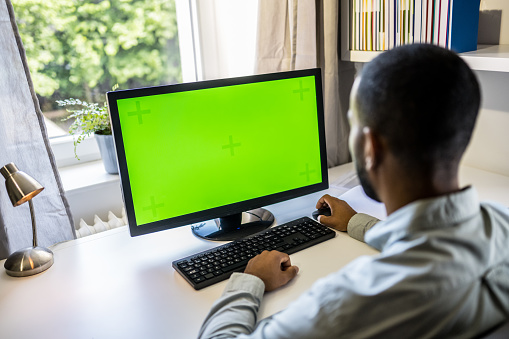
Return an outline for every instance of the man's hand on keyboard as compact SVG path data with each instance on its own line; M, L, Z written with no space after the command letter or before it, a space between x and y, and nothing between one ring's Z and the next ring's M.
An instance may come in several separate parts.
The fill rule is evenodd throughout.
M316 205L316 209L325 208L330 208L331 212L331 216L320 215L317 220L322 224L329 227L333 228L339 231L346 231L348 223L352 216L354 216L357 212L344 201L326 194L320 198Z
M252 258L248 263L244 273L250 274L258 277L265 283L265 291L272 291L286 284L297 275L299 270L297 266L292 266L289 255L288 254L273 250L274 251L264 251L260 254Z

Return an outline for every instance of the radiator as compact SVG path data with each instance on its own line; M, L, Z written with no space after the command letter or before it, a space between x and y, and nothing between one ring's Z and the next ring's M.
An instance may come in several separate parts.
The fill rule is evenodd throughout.
M122 209L121 216L122 217L118 217L111 211L108 212L108 220L104 221L96 215L94 217L94 224L92 225L87 224L82 218L80 221L78 227L76 230L76 237L79 238L98 233L118 227L127 225L127 219L125 209Z

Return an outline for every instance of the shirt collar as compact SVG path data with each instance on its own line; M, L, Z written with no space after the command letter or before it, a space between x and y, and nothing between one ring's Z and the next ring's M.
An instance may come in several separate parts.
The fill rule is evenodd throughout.
M478 212L480 207L477 191L473 187L469 186L461 190L447 195L431 198L418 200L406 205L394 212L385 220L378 223L370 230L365 234L365 242L370 245L376 248L383 249L398 240L409 234L413 234L424 231L448 227L470 218Z

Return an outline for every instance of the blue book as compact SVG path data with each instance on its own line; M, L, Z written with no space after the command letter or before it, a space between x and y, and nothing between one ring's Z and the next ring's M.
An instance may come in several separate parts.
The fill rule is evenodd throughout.
M448 47L458 53L477 50L478 29L479 23L479 16L480 0L450 0L449 17L449 32Z

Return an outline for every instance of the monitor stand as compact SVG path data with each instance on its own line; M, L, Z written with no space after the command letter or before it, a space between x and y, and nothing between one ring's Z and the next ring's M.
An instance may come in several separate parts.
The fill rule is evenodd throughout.
M274 215L269 211L262 208L256 209L219 218L196 224L191 227L194 235L208 240L221 241L236 240L259 232L271 226L274 221Z

